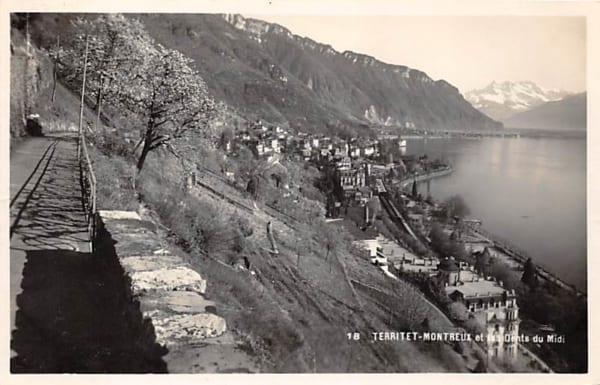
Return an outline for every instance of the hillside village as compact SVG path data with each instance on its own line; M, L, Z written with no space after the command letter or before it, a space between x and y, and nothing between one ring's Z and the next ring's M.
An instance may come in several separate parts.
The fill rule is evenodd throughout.
M331 168L338 194L328 202L326 215L334 226L338 221L349 227L357 226L360 230L349 229L357 238L353 243L366 252L364 256L395 280L406 274L442 279L445 293L454 303L464 305L466 317L473 320L471 332L482 330L492 339L485 344L488 357L517 359L519 348L519 325L518 306L514 289L506 289L502 282L475 269L474 265L458 260L451 256L441 259L431 254L417 256L399 243L380 234L372 225L382 209L377 196L388 197L383 179L391 185L416 180L417 176L436 176L452 171L451 167L439 161L429 162L427 157L401 156L398 161L385 164L381 161L380 141L395 147L395 155L407 144L399 136L381 135L379 139L359 141L355 139L350 141L305 133L291 134L277 126L269 126L260 121L249 123L248 129L240 131L221 144L227 153L233 153L241 146L248 146L258 158L264 158L268 162L285 157L302 162L309 162L322 168ZM431 224L440 218L435 216L445 208L431 201L425 202L423 197L400 193L400 198L410 227L424 242L430 242ZM451 239L465 241L465 246L475 260L490 261L493 242L462 226L455 225L463 218L456 218L453 224L444 225L444 233ZM364 211L364 217L354 222L344 218L344 209ZM223 172L234 181L236 177L228 171ZM284 189L290 189L289 181L280 185ZM386 160L393 160L393 155L388 152ZM273 172L286 173L281 168Z

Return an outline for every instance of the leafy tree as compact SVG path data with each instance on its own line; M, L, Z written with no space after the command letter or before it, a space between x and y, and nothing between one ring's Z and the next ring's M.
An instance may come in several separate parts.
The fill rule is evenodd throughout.
M442 229L440 225L436 222L434 222L431 227L429 236L431 241L431 245L433 249L444 256L453 256L458 259L465 260L468 262L471 262L467 256L466 251L464 247L460 242L452 241L446 233Z
M221 149L226 150L228 144L229 142L230 144L234 137L233 131L230 127L226 127L221 133L219 141L219 145Z
M447 245L449 241L448 237L443 231L440 225L436 222L434 222L431 227L429 236L431 241L431 245L439 251L447 249Z
M460 302L452 302L448 307L448 312L451 319L462 322L467 320L468 318L468 311L464 304Z
M80 81L85 50L86 40L89 44L88 57L89 89L96 94L96 108L99 114L104 94L113 106L122 113L128 111L134 114L143 124L140 130L140 140L134 149L143 146L137 164L137 172L141 171L148 153L159 148L166 148L178 157L179 155L173 144L191 131L199 131L207 126L208 121L215 109L215 104L209 96L204 81L190 66L191 60L179 52L154 44L140 22L118 15L102 15L94 20L78 19L74 24L75 36L61 56L68 79Z
M503 262L495 258L492 263L487 267L486 274L494 277L498 280L503 282L505 288L509 290L518 289L522 284L520 280L519 274L512 270L510 266Z
M237 153L237 162L239 167L238 170L240 174L244 177L250 177L255 174L257 167L258 163L254 155L250 149L246 146L242 146Z
M483 276L487 276L489 261L488 253L484 252L476 254L475 259L475 266L474 264L475 269L479 274Z
M127 18L120 14L103 14L94 19L76 18L72 23L73 34L69 36L66 44L54 48L53 56L60 59L61 69L67 80L78 85L82 83L83 62L87 39L88 45L88 62L86 87L95 97L95 107L97 115L96 126L100 117L103 100L105 96L110 95L111 91L125 85L115 81L124 69L136 67L142 63L144 53L141 47L149 48L153 45L141 22Z
M214 101L209 97L204 81L190 66L191 60L178 51L165 48L159 45L157 49L149 51L146 65L132 73L124 71L120 72L127 87L120 87L118 94L118 101L121 106L133 112L145 122L145 126L142 130L142 137L139 144L143 144L141 153L137 163L137 171L141 171L148 153L158 148L166 148L176 156L180 156L172 145L173 141L183 138L191 131L198 131L205 128L215 107Z
M465 329L471 333L472 334L481 334L485 333L485 328L475 317L471 315L466 321L464 324Z
M417 179L413 180L412 189L412 194L411 194L413 198L417 198L418 194L416 180Z
M326 195L332 194L337 201L344 202L344 193L341 187L339 173L337 173L334 167L326 166L319 178L314 185Z
M257 199L258 195L259 183L260 183L259 176L255 175L253 175L248 182L247 186L246 191L251 194L251 196L255 199Z
M315 230L316 228L315 234L324 244L326 249L325 260L329 262L329 270L331 273L332 265L335 253L341 251L346 240L343 233L338 227L327 224L325 221L321 220L316 223Z
M529 257L524 265L524 271L522 276L521 281L528 286L532 290L536 288L539 283L538 281L537 270L535 265Z
M452 217L456 216L462 218L470 214L470 210L463 198L459 195L455 195L450 197L444 201L444 205L446 208L446 212L448 217Z

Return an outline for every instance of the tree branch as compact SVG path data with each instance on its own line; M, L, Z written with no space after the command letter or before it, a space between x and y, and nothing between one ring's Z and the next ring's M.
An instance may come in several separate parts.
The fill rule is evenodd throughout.
M139 147L143 142L145 138L143 137L141 138L140 139L135 146L132 151L132 154L136 152Z

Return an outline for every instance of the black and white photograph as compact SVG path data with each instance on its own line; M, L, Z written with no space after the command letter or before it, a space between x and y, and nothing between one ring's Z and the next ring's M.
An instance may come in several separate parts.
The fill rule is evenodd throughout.
M556 2L529 2L527 11L447 12L359 11L369 5L356 1L357 10L288 12L268 1L258 7L193 6L183 9L28 9L15 4L5 14L6 102L2 146L6 154L6 231L5 264L7 335L4 360L11 382L27 374L402 374L539 374L545 376L592 373L592 340L588 288L593 282L590 220L599 221L588 205L591 190L588 96L591 69L591 2L577 8Z

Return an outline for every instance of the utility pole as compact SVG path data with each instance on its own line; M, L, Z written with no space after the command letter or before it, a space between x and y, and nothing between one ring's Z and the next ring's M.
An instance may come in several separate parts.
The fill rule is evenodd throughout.
M30 41L29 22L29 13L26 13L26 51L28 58L30 54Z
M97 110L96 118L95 123L95 129L97 133L100 120L102 99L102 92L104 80L104 78L102 74L100 80L100 85L98 89L97 104L96 108Z
M86 79L87 67L88 47L89 37L90 36L86 35L86 42L84 58L83 79L82 87L81 92L80 113L79 120L79 130L78 134L79 136L79 140L81 140L83 133L83 113L84 107L85 89ZM81 143L78 146L78 159L80 159L81 153Z
M53 77L53 85L51 97L51 102L54 103L55 99L56 90L57 74L57 68L59 59L60 39L60 35L58 35L57 38L56 48L56 52L54 60Z
M79 134L82 135L83 131L83 117L84 105L85 93L86 79L87 67L88 49L89 37L90 36L86 35L86 42L84 58L83 79L82 83L81 94L80 112L79 121Z
M300 252L298 246L298 240L296 240L296 244L297 258L297 269L299 268L300 258Z

